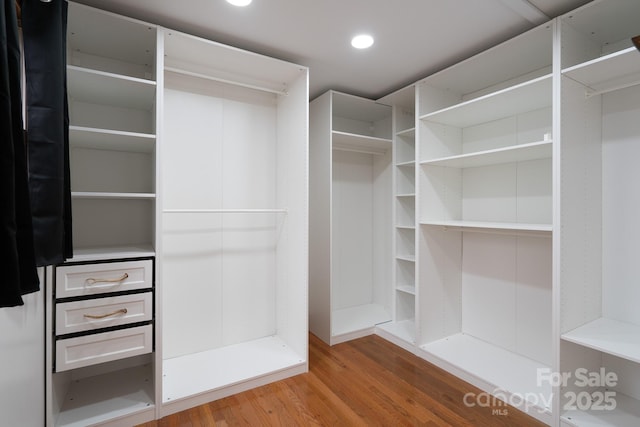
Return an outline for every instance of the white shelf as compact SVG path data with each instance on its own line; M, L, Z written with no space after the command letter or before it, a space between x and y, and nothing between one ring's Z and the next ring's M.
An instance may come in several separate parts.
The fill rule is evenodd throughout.
M400 229L415 230L415 226L398 225L395 226L397 227L395 228Z
M484 123L550 106L552 99L552 80L551 75L546 75L527 82L455 105L441 110L423 115L419 119L453 126L462 128L477 124Z
M146 257L155 256L155 251L151 245L139 245L135 246L102 247L82 248L74 248L74 257L66 261L70 262L89 261L115 259Z
M396 255L396 259L409 262L414 262L416 261L415 256L416 255Z
M415 197L415 193L403 193L401 194L396 194L396 197L401 198L408 198Z
M111 420L143 412L150 411L152 420L154 409L153 374L150 366L141 366L108 373L101 375L72 381L70 389L64 398L61 411L55 423L56 427L84 427L88 425L96 425Z
M640 55L634 46L628 48L563 70L563 75L581 83L596 92L636 83L640 84Z
M568 341L597 350L638 363L640 363L640 326L605 318L600 318L562 335L563 340Z
M336 150L360 152L372 154L384 154L391 148L392 142L390 139L381 138L344 132L338 131L332 131L332 148Z
M111 192L72 192L71 194L73 199L155 199L156 195L153 193L133 193Z
M148 80L68 65L67 70L69 97L75 100L127 108L133 108L148 111L152 110L155 102L156 82Z
M397 132L396 133L397 136L406 137L415 138L415 127L414 127L406 129L402 130L401 130Z
M519 396L536 396L535 402L530 402L530 406L546 402L551 402L552 392L550 382L538 382L538 370L549 367L541 363L465 334L460 333L419 347L428 354L434 356L442 362L466 373L467 378L462 378L468 381L479 379L492 392L501 391ZM546 411L551 409L546 407L536 407L541 410Z
M119 151L132 152L150 153L154 151L156 138L154 134L148 134L96 128L73 126L69 126L69 134L70 144L74 147Z
M251 380L306 363L304 359L290 348L279 336L271 336L247 342L164 360L163 365L163 393L162 402L166 403L195 396L202 393L213 391Z
M409 160L411 161L408 161L397 163L396 164L397 167L414 167L416 162L413 160Z
M615 410L581 411L577 410L567 411L562 414L562 425L564 426L568 424L577 427L638 427L640 424L640 401L623 394L616 392L615 398L616 406Z
M407 285L397 285L396 288L396 290L407 294L414 295L415 297L415 286Z
M528 232L542 232L546 233L552 231L552 225L548 224L511 223L495 222L469 221L455 221L457 220L441 221L430 220L428 221L421 221L420 224L427 226L439 226L451 228L457 228L464 229L464 231L472 231L476 230L481 231L486 231L497 230L519 232L519 231Z
M420 163L423 166L443 166L455 168L462 168L479 167L507 163L527 161L547 158L551 158L552 154L552 141L541 141L531 143L465 154L424 161Z
M386 322L391 320L391 316L383 306L376 304L369 304L341 309L332 311L332 336L334 337L359 331L370 329L380 323Z

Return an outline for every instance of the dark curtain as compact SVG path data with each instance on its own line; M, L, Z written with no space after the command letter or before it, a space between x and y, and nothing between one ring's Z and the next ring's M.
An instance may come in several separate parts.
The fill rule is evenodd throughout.
M39 290L39 284L34 257L33 241L27 172L26 155L23 133L20 50L15 5L14 0L3 0L0 19L0 38L2 38L0 58L0 101L1 105L0 170L0 307L23 305L21 295Z
M68 110L66 80L66 48L67 4L65 0L54 0L48 3L37 0L4 0L0 13L0 37L2 41L0 55L0 103L2 124L0 138L0 307L23 305L22 295L40 290L36 267L59 263L72 256L71 211L68 133ZM16 15L16 2L21 4L25 77L27 139L23 132L20 43Z
M63 0L54 0L48 3L37 0L22 0L22 21L25 64L29 170L29 177L36 262L38 266L57 264L72 256L71 199L69 172L68 113L66 78L66 54L67 2Z

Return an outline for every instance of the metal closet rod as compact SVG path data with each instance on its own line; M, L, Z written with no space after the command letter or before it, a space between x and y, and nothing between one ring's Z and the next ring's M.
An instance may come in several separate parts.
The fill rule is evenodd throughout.
M163 210L163 213L280 213L287 214L289 210L285 208L283 209L169 209Z

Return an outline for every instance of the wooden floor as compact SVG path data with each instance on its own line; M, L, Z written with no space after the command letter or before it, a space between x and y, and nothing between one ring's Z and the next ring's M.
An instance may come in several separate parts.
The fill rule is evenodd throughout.
M465 393L481 394L481 391L404 350L375 335L362 338L330 347L313 335L310 335L309 359L311 372L199 406L141 426L146 427L245 426L505 426L544 426L544 424L513 408L496 404L489 407L470 407L464 404Z

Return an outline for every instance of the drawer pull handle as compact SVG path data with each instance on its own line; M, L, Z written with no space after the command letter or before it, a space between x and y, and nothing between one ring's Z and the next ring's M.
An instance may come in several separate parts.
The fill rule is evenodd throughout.
M86 318L95 319L101 319L119 314L126 314L127 312L127 308L123 308L110 313L105 314L101 315L94 315L84 314L85 319Z
M86 279L86 283L90 285L92 285L98 283L116 283L121 282L128 278L129 277L128 273L124 273L120 278L112 279L91 278Z

